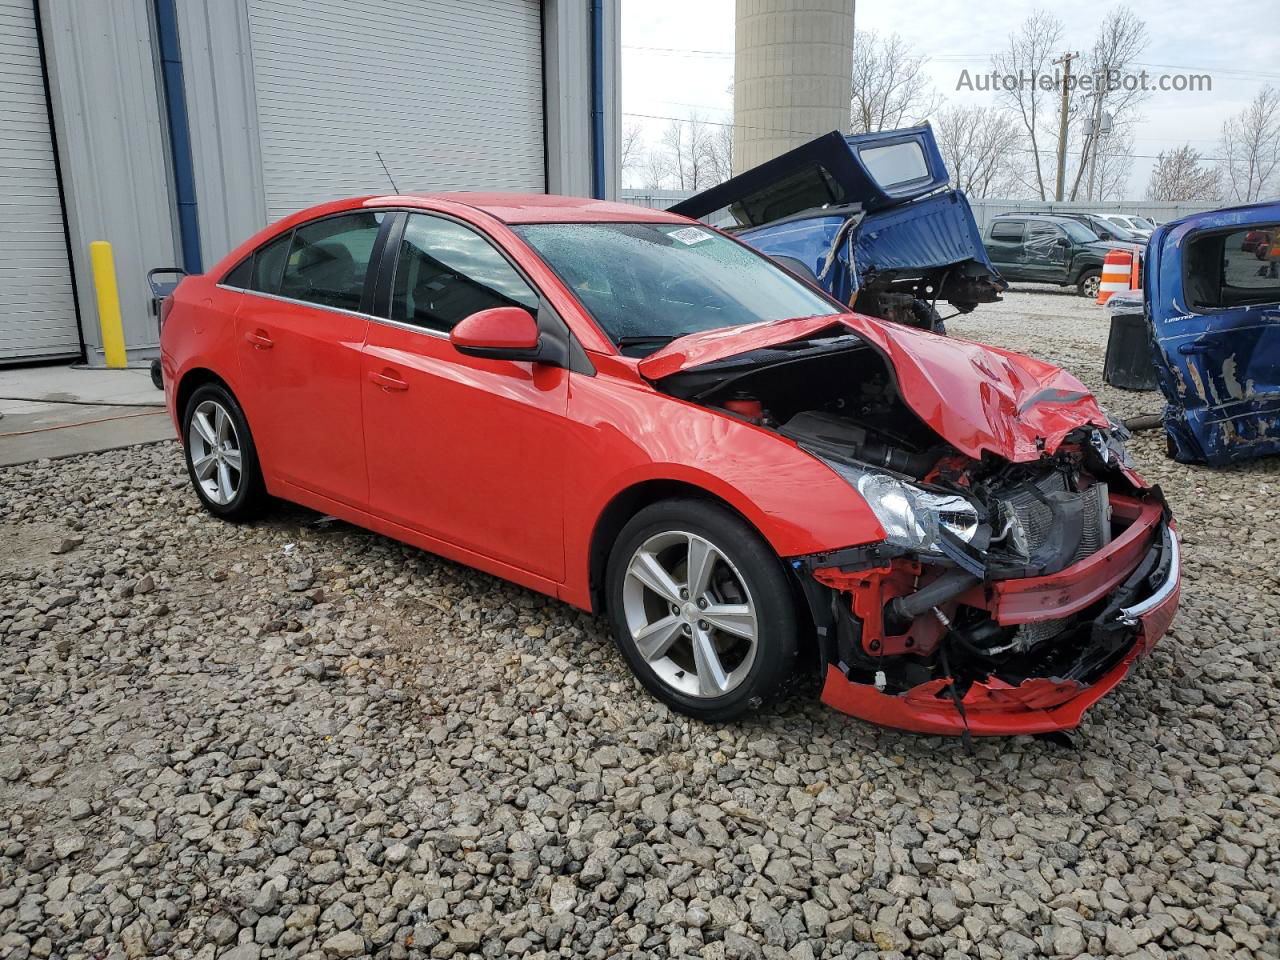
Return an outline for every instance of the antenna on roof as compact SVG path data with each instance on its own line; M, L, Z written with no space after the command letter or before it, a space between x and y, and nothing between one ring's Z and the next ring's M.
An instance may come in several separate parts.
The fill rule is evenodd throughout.
M394 191L399 195L400 192L385 162L381 156L380 151L375 151L375 153L389 181L390 181Z

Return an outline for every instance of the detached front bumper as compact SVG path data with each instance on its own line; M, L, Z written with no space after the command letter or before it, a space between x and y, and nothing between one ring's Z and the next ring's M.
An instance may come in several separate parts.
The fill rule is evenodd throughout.
M837 663L828 663L821 700L838 710L876 723L920 733L989 735L1029 734L1069 730L1079 725L1085 711L1118 684L1169 628L1178 606L1181 582L1181 556L1176 531L1159 501L1112 497L1113 509L1132 522L1108 547L1054 575L982 583L957 599L960 603L983 607L1000 626L1034 624L1074 615L1081 618L1073 635L1082 662L1092 655L1089 644L1105 642L1111 653L1106 661L1083 680L1069 676L1071 669L1011 682L998 676L1000 669L970 683L961 700L964 715L956 706L949 676L937 677L895 693L876 683L854 682ZM846 574L818 569L816 579L853 593L854 609L870 610L886 601L881 589L893 580L886 570L877 578L860 577L861 589L878 591L874 598L859 595ZM894 650L894 637L871 642L880 650ZM1141 592L1115 603L1110 600L1134 593L1133 578L1141 576ZM1059 664L1078 652L1073 649L1057 650Z

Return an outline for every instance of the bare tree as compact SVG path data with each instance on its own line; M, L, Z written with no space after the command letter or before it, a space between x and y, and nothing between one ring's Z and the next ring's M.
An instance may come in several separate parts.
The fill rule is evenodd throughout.
M1104 148L1114 154L1119 144L1125 142L1125 131L1120 129L1139 119L1135 114L1137 106L1150 95L1137 84L1122 84L1119 79L1146 48L1148 37L1146 24L1128 7L1118 7L1110 11L1100 26L1089 57L1092 88L1079 113L1081 147L1070 196L1073 201L1078 198L1082 186L1086 186L1085 199L1093 200L1101 197L1098 171L1104 165L1102 155ZM1111 119L1111 134L1085 128L1088 120L1100 118L1106 113ZM1099 153L1097 167L1091 162L1095 150Z
M1128 198L1128 185L1133 166L1134 142L1131 124L1113 127L1111 132L1102 136L1097 143L1098 152L1096 170L1095 197L1099 200L1119 200Z
M1022 179L1025 160L1023 131L1016 117L1006 110L996 107L983 107L975 105L953 105L938 113L931 122L945 163L950 172L953 185L974 198L1008 197L1016 191Z
M692 112L686 120L672 119L663 135L663 143L667 150L676 182L680 190L697 190L710 185L710 163L708 159L708 142L712 135L712 129L698 112Z
M937 109L941 99L933 88L924 69L927 57L915 53L907 42L896 33L884 38L875 31L856 31L854 43L854 59L850 119L851 133L861 133L892 129L920 122Z
M713 126L712 131L706 139L705 149L708 178L706 186L711 186L728 179L732 176L733 162L733 126L726 124Z
M1218 200L1221 195L1221 173L1219 169L1203 165L1201 154L1188 143L1178 148L1159 154L1151 173L1146 192L1147 200L1176 202L1206 200Z
M1280 189L1280 92L1268 84L1260 90L1248 107L1224 123L1221 144L1223 158L1221 167L1227 194L1231 199L1242 202L1254 202Z
M640 125L632 123L626 126L623 130L619 149L619 168L622 173L629 172L639 165L644 151L643 131Z
M648 150L643 155L639 165L639 171L642 187L649 190L659 190L667 188L670 184L673 172L672 165L669 155L664 151Z
M1036 82L1039 77L1050 76L1052 63L1062 43L1064 24L1047 11L1037 11L1023 21L1017 31L1009 34L1006 48L991 59L994 74L1013 78L1014 82L999 85L1000 95L1020 120L1028 139L1032 158L1030 185L1041 200L1049 199L1045 183L1053 181L1053 168L1046 170L1047 161L1042 155L1042 144L1056 138L1056 124L1060 93L1055 87Z

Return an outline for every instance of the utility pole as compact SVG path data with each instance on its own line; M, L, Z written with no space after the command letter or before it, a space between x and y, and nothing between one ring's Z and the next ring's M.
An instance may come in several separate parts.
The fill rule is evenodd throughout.
M1070 97L1069 91L1071 75L1071 62L1079 57L1078 53L1067 52L1060 58L1052 62L1056 65L1061 64L1063 68L1061 83L1061 97L1059 139L1057 155L1057 170L1055 194L1055 200L1062 201L1064 197L1066 150L1068 126L1068 113Z

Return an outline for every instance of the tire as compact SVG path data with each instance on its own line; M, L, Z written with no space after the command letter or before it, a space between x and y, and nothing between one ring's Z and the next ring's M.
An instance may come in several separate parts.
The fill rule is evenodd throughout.
M714 503L691 499L673 499L653 504L639 511L621 531L611 552L606 571L607 608L616 642L624 658L646 689L672 709L701 721L730 721L758 707L779 693L796 668L797 621L792 590L780 560L755 531L729 510ZM692 551L711 562L697 565L707 589L688 591L689 558ZM655 574L654 562L668 575L665 580Z
M1078 279L1076 286L1078 294L1083 298L1096 299L1099 292L1101 270L1096 268L1084 271Z
M942 335L946 334L945 324L933 305L929 302L922 299L915 299L912 304L912 311L918 322L917 325L921 328Z
M267 498L255 445L242 409L232 394L223 385L211 383L198 387L187 402L182 419L185 459L192 486L205 509L221 519L238 522L252 519L260 514Z

